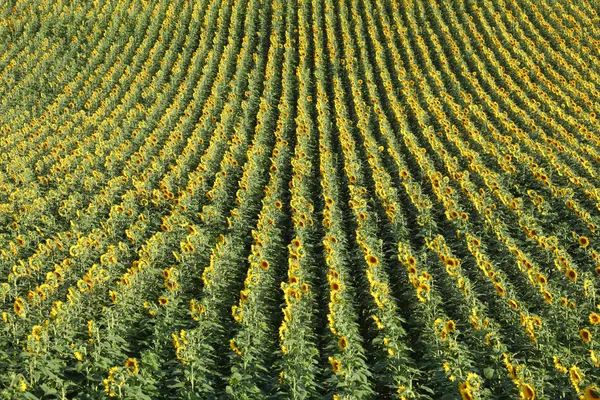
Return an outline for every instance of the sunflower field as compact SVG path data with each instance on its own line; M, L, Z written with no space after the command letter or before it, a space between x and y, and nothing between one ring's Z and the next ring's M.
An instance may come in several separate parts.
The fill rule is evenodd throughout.
M600 399L600 3L592 0L4 0L0 5L0 399L462 399Z

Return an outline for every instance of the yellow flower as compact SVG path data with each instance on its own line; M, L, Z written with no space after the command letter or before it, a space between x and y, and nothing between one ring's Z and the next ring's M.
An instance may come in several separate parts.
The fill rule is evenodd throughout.
M454 321L452 320L448 320L446 323L446 330L450 333L454 332L456 326Z
M579 239L579 245L584 248L588 246L589 244L589 239L587 237L583 236L582 235Z
M17 315L22 316L24 316L24 305L23 300L19 297L15 299L14 304L14 311Z
M39 342L41 340L43 332L43 330L42 326L38 325L36 325L32 328L32 332L31 335L35 340Z
M169 299L165 297L161 296L158 300L159 304L164 306L168 305L169 301Z
M342 351L346 349L348 344L347 340L345 336L342 336L339 340L338 342L339 346Z
M578 393L580 390L579 385L583 379L581 373L580 369L576 366L572 366L569 371L570 376L570 380L573 386Z
M130 358L126 361L125 366L130 372L130 373L134 375L139 373L138 363L137 360L134 358Z
M379 262L378 258L377 257L373 255L368 255L366 259L368 264L371 266L377 265Z
M599 362L597 357L594 351L595 350L590 350L590 357L592 360L595 366L595 367L599 367Z
M521 398L531 400L535 399L535 392L534 388L531 385L527 384L523 384L521 390Z
M481 379L476 373L470 372L467 376L466 381L465 381L467 389L471 391L478 391L481 385Z
M596 325L600 323L600 315L596 313L591 313L589 316L589 320L591 324Z
M464 400L473 400L474 398L466 383L464 382L459 385L459 391L461 395L461 399Z
M337 374L340 371L341 367L341 362L338 360L330 356L329 359L333 372Z
M83 360L83 356L79 351L78 353L77 351L73 353L75 357L78 361L82 361Z
M235 343L235 339L231 338L233 339L230 339L230 348L237 354L241 356L242 354L241 350L239 349ZM285 351L284 352L285 354Z
M25 392L27 389L27 385L25 381L22 377L19 376L19 384L18 388L20 392Z
M584 396L585 400L596 400L600 399L600 389L599 389L595 386L589 386L585 388L584 392Z
M592 338L591 335L590 331L586 329L582 329L581 331L580 329L580 335L583 341L587 343L591 341Z
M566 373L568 372L567 368L560 364L560 362L557 356L554 356L553 358L555 367L559 372Z
M443 364L443 368L446 373L449 373L451 371L451 367L449 362L444 362Z

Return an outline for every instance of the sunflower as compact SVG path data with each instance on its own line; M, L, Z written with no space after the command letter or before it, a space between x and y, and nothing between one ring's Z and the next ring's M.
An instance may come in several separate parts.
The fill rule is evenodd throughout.
M505 296L506 292L502 285L498 284L496 284L495 287L499 295L504 296Z
M367 263L371 266L377 265L379 262L378 258L377 257L373 255L369 255L368 257L367 255Z
M579 239L579 245L584 248L586 248L589 244L589 239L587 237L583 236L582 235Z
M596 313L591 313L589 316L589 320L591 324L596 325L600 323L600 315Z
M579 392L579 385L583 379L581 373L580 369L576 366L572 366L569 370L570 380L577 392Z
M15 299L14 304L14 311L17 315L22 316L24 315L24 305L23 300L19 297Z
M547 303L550 304L552 303L553 297L551 293L549 291L545 290L544 289L543 294L544 298Z
M339 346L342 351L346 349L348 344L347 340L345 336L343 336L339 339L338 344Z
M269 269L269 262L266 260L261 260L260 265L261 268L266 271Z
M600 366L599 361L594 351L595 350L589 350L590 354L590 357L592 361L593 362L595 367L599 367Z
M595 386L589 386L585 388L584 393L584 398L587 400L595 400L600 399L600 389L599 389Z
M427 284L423 283L417 287L417 293L416 293L418 298L420 302L425 302L429 299L428 298L427 296L430 291L430 287Z
M479 389L481 385L481 379L476 373L470 372L467 376L465 383L468 390L477 392Z
M331 365L333 372L337 374L340 371L341 367L341 361L338 360L332 357L329 357L329 361Z
M447 331L444 329L440 332L440 336L443 341L445 341L447 338Z
M461 399L464 400L473 400L474 398L471 392L468 387L466 382L464 382L459 385L459 391L461 395Z
M587 343L590 342L592 338L591 333L588 329L583 329L581 330L580 331L580 335L583 341Z
M577 279L577 272L574 270L570 268L568 268L566 274L569 280L574 281Z
M178 283L174 280L170 280L166 282L165 281L165 285L169 290L173 291L178 289L179 287Z
M161 296L158 300L159 304L164 306L168 305L169 301L169 299L165 297Z
M452 320L448 320L445 326L447 331L450 333L454 332L454 331L456 327L455 322Z
M531 385L527 384L523 384L521 390L521 398L523 399L527 399L531 400L535 399L535 391L533 387Z
M536 276L538 283L540 283L542 285L546 285L547 283L547 279L544 275L540 274L537 274L537 278Z
M43 329L41 325L36 325L32 328L32 332L31 335L35 340L39 342L42 339Z
M515 300L511 299L509 299L508 302L510 308L514 310L517 310L519 308L518 304Z

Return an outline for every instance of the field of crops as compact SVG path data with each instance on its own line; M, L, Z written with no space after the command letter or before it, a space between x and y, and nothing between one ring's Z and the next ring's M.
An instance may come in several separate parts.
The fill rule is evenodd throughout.
M600 3L590 0L4 0L0 5L0 395L4 399L263 399L600 399L600 123Z

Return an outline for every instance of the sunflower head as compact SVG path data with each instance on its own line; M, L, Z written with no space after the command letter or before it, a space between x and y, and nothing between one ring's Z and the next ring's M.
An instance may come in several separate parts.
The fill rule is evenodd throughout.
M574 270L570 268L568 268L566 274L569 280L574 281L577 279L577 272Z
M588 329L583 329L581 330L580 331L580 335L583 341L587 343L590 342L592 338L591 333Z
M459 384L459 391L461 395L461 400L473 400L474 398L470 389L469 390L468 385L466 382L462 382L464 383Z
M591 324L596 325L600 323L600 315L596 313L591 313L589 316L589 320Z
M454 332L454 331L456 327L455 322L452 320L448 320L445 325L446 329L449 333Z
M126 361L125 366L129 371L132 375L138 374L139 371L138 364L137 360L134 358L130 358Z
M379 262L378 258L374 255L370 255L368 256L367 257L367 263L372 266L375 265L377 265Z
M521 391L521 396L523 399L527 399L531 400L535 399L536 394L534 389L531 385L527 384L523 384Z
M600 399L600 389L599 389L595 386L589 386L585 388L584 393L584 398L587 400L596 400Z
M346 349L348 344L347 340L345 336L343 336L339 339L338 344L339 346L342 351Z
M331 365L333 372L337 374L340 371L341 367L341 362L338 360L332 357L329 357L329 361Z
M583 236L582 235L579 239L579 245L584 248L588 246L589 244L589 239L587 237Z
M470 372L467 376L465 383L467 388L471 391L476 392L478 391L481 385L481 378L476 373Z

